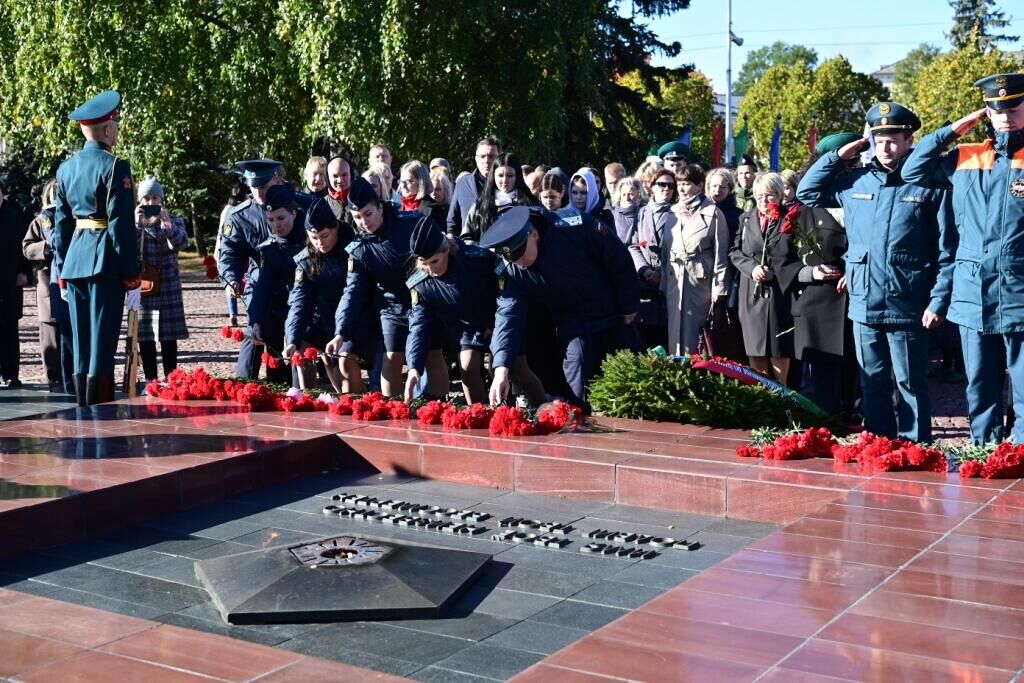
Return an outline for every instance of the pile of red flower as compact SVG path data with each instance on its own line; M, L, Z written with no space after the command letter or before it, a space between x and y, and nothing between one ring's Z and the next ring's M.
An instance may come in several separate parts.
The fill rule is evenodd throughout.
M238 342L242 342L246 337L245 329L239 328L234 328L228 325L226 325L221 327L220 333L220 337L227 340L232 340Z
M988 479L999 478L1019 478L1024 477L1024 444L1014 444L1010 442L1002 442L989 452L974 458L961 460L959 467L959 471L962 478L969 478L980 477Z
M503 436L522 436L551 434L574 428L581 423L582 414L579 409L561 401L555 401L544 406L537 412L536 421L532 420L524 409L504 406L493 409L478 403L460 409L452 404L440 401L432 401L416 409L416 418L423 425L441 425L447 430L478 429L488 429L489 434Z
M861 469L869 473L875 473L889 471L908 471L912 470L945 473L948 468L948 462L944 453L940 450L901 439L892 439L875 435L869 432L862 432L853 443L835 445L832 449L832 455L837 462L848 463L855 462L859 464Z
M254 410L274 409L277 397L267 385L258 382L239 380L224 380L211 376L201 367L190 373L179 368L170 373L165 384L153 379L147 386L146 394L165 400L206 400L233 401L245 405Z
M773 441L768 442L765 438L761 443L743 444L737 447L736 454L742 457L761 457L774 460L792 460L819 457L831 457L834 441L833 436L828 428L821 427L807 429L803 432L795 431L786 433L776 436Z

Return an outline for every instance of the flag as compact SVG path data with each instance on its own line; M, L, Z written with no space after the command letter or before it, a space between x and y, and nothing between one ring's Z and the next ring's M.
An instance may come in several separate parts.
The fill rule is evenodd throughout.
M712 132L711 153L711 158L710 162L713 167L721 165L722 155L723 157L724 130L723 126L719 124L715 124Z
M769 158L769 166L771 171L776 172L780 171L781 141L782 134L781 123L781 114L776 119L775 127L772 135Z
M809 154L815 154L818 141L818 128L817 130L816 119L813 123L808 134L807 142Z
M733 163L738 165L740 158L746 154L749 146L749 133L747 125L746 118L744 118L742 127L736 134L734 138L734 158Z
M677 141L690 147L692 134L691 133L691 124L687 123L687 125L683 129L680 135L677 139Z

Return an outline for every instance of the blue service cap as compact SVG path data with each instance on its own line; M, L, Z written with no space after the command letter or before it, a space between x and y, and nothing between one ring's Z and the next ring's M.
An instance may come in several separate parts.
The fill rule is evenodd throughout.
M348 205L350 209L360 210L370 204L375 202L379 204L381 200L368 180L360 176L353 181L349 190L348 201Z
M287 182L272 186L267 190L263 205L264 209L268 212L282 208L288 209L296 207L296 195L292 187Z
M819 154L825 154L832 151L837 151L846 145L863 138L860 134L849 132L840 132L828 135L821 139L817 144L815 150Z
M881 102L874 105L867 113L867 123L871 133L882 133L903 131L912 133L921 127L921 121L915 113L901 104L893 102Z
M525 206L515 206L505 211L482 236L478 246L485 248L492 248L508 262L513 262L519 259L525 251L527 238L531 227L530 217L531 213L529 208Z
M974 85L982 88L985 103L990 109L1001 110L1014 108L1024 101L1024 73L1009 73L989 76L978 80Z
M677 141L672 141L661 146L657 151L657 155L663 159L674 160L680 160L687 161L691 153L690 147L684 143Z
M237 162L236 166L241 173L242 180L250 187L259 187L265 185L271 181L283 164L279 161L267 159L256 159Z
M316 232L322 229L332 228L338 228L339 224L334 212L326 198L318 198L312 206L307 210L305 220L305 230L311 232Z
M446 239L445 235L434 219L424 215L417 223L412 232L410 238L409 250L418 257L426 259L431 257L441 249Z
M69 114L69 119L84 125L94 125L114 118L121 104L122 98L119 92L112 90L104 90L81 105Z

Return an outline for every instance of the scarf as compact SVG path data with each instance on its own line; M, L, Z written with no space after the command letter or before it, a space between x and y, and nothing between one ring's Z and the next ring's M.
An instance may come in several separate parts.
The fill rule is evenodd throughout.
M699 194L687 200L680 201L681 208L686 216L691 216L697 211L698 211L704 199L703 193L699 193Z
M330 189L329 188L328 193L330 197L344 204L348 204L349 189L338 190Z
M517 197L517 190L513 189L511 192L507 193L499 189L495 189L495 206L499 207L514 204Z
M401 204L404 211L417 211L423 199L413 196L408 196L410 197L403 196L401 199Z

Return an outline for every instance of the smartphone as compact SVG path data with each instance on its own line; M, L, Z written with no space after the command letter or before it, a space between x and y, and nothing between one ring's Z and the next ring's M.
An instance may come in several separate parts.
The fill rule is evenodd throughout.
M145 217L156 217L160 215L163 209L163 207L159 205L143 205L142 207L143 213Z

